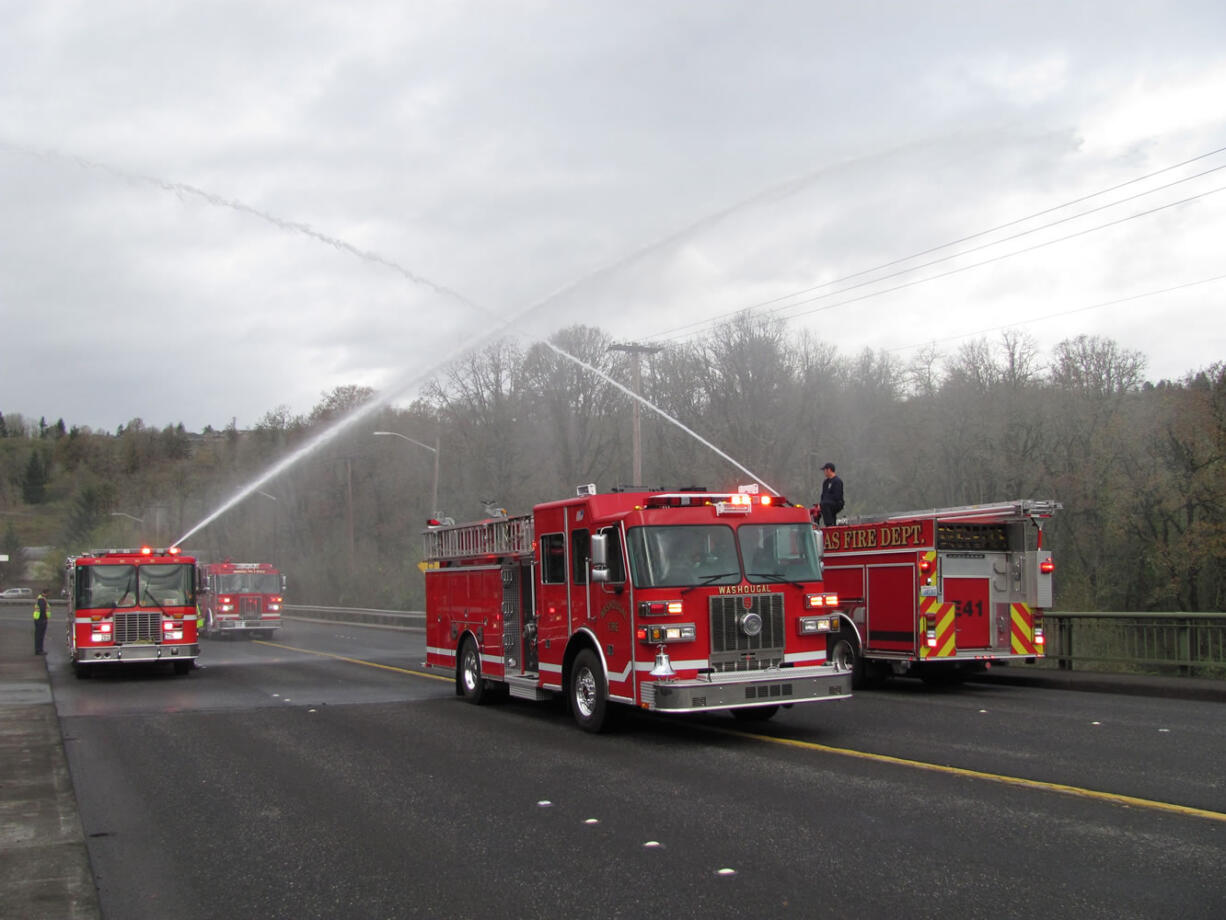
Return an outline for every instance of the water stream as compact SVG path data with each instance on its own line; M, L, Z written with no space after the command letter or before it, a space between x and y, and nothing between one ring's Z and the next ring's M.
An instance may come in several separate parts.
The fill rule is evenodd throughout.
M0 147L41 158L69 161L83 169L100 171L123 180L148 185L180 195L196 197L213 206L252 216L281 230L305 236L364 261L389 268L413 284L423 286L482 315L499 321L476 341L468 340L425 371L394 381L380 396L342 417L248 483L174 542L178 546L263 486L351 426L430 377L442 366L514 329L522 319L567 296L584 285L617 272L652 253L677 244L711 226L736 211L798 190L814 177L802 177L706 217L607 266L594 271L525 308L502 315L480 305L451 288L435 282L378 253L359 248L339 238L329 236L304 223L286 220L241 202L190 185L122 170L102 163L49 150L37 150L0 142ZM777 496L776 490L734 458L640 394L553 343L542 338L541 342L561 357L592 373L690 436Z

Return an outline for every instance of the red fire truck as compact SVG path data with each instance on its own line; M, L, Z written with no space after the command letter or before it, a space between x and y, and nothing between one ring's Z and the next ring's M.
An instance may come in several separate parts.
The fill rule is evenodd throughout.
M147 546L136 549L97 550L66 559L67 633L67 654L77 677L87 677L98 667L123 663L171 662L177 674L189 673L199 653L196 623L195 559L181 554L178 548L156 549Z
M915 674L932 683L950 682L999 662L1014 659L1033 660L1044 655L1043 613L1052 605L1054 560L1043 546L1043 523L1063 506L1054 501L1022 500L1009 502L864 517L823 529L826 586L838 591L844 608L839 631L830 637L830 659L854 670L856 687L878 682L893 674Z
M768 719L783 705L849 698L851 673L827 662L827 633L837 625L837 597L823 590L819 550L808 512L783 500L746 491L716 494L703 491L599 493L589 484L574 498L537 505L531 514L429 528L425 533L427 666L454 675L457 694L479 704L495 691L533 700L564 693L579 726L597 732L604 726L610 702L661 712L686 713L726 710L741 719Z
M267 563L238 563L227 560L220 563L203 563L199 565L199 581L201 588L201 609L204 620L204 634L207 638L222 635L254 634L266 637L271 636L280 628L285 578L275 567Z

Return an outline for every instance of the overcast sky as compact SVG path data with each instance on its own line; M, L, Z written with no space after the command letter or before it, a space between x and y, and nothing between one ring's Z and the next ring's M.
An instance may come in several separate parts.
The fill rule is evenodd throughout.
M1107 336L1146 355L1149 378L1176 378L1226 357L1226 149L1226 5L1206 2L694 2L312 2L129 0L0 0L0 411L111 430L137 416L149 425L250 426L279 405L304 414L335 385L410 386L503 326L537 337L581 321L629 341L660 342L710 333L710 321L755 305L837 344L843 354L886 348L907 359L928 342L951 354L970 336L1025 330L1046 354L1057 341L1081 334Z

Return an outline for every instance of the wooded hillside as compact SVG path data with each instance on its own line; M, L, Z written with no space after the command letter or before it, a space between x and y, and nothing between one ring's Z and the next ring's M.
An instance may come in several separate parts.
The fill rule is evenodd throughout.
M706 338L639 355L643 396L796 503L812 504L820 490L820 465L833 460L846 484L847 515L1027 498L1055 498L1065 506L1046 531L1057 561L1057 607L1068 610L1226 610L1226 363L1190 372L1181 381L1146 381L1143 357L1102 338L1071 338L1044 356L1022 335L970 342L949 356L930 349L909 362L882 351L850 356L778 322L744 314ZM186 549L211 558L274 562L290 575L290 602L420 608L420 532L430 514L437 437L439 510L459 521L481 518L488 502L520 514L534 503L573 495L576 484L594 482L602 489L632 483L632 401L622 390L543 345L504 340L444 370L411 405L379 408L322 445L186 541ZM148 428L137 418L110 434L63 421L35 423L12 411L0 418L0 548L14 560L0 566L0 584L58 588L63 555L94 547L177 540L262 472L376 394L362 387L331 390L306 417L273 408L253 430ZM641 411L643 485L727 489L750 479L726 459L648 408ZM575 326L557 333L550 342L626 387L632 386L635 359L598 328ZM33 582L20 576L26 547L52 546ZM393 431L419 443L372 434Z

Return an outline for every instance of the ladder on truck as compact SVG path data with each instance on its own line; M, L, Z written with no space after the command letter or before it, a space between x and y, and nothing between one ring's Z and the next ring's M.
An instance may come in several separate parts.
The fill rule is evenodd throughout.
M439 561L488 556L501 556L530 554L532 550L533 534L533 522L531 514L522 516L490 519L471 523L430 527L424 534L424 560L429 561Z
M1050 517L1057 511L1062 510L1062 504L1056 501L1027 499L1017 501L927 509L895 513L859 515L846 519L848 524L873 523L929 517L934 517L946 520L989 518L999 519L1040 518Z

